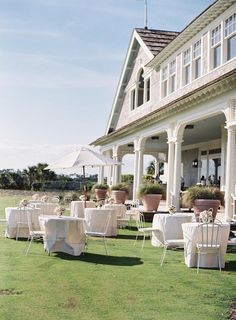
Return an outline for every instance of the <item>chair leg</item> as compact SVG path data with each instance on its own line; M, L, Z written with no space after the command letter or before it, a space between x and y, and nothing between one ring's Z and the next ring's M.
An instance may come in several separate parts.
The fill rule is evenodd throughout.
M201 255L199 251L198 251L197 255L198 253L197 262L197 273L199 273L200 261L200 257Z
M107 255L108 255L107 246L106 238L104 237L103 236L105 250L106 254Z
M30 238L30 242L28 248L26 252L26 256L27 255L31 246L33 239L32 235Z
M160 266L162 267L166 254L167 248L167 246L164 246L163 251L163 252L160 262Z
M134 246L135 246L138 238L139 232L139 230L136 235L136 238L134 242Z
M143 238L141 250L142 251L144 246L145 240L145 232L143 235Z

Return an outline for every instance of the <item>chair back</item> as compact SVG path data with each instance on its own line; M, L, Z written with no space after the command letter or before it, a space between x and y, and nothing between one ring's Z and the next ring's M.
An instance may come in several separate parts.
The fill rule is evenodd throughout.
M106 234L107 234L109 225L111 218L111 213L110 211L107 215L107 216L104 222L104 229L103 233Z
M33 225L32 216L32 212L28 210L27 215L27 220L29 231L30 232L34 230Z
M198 244L199 244L203 247L210 248L214 248L220 245L220 232L221 224L213 222L208 223L208 222L204 223L199 224L198 229Z
M143 214L144 213L139 212L141 211L136 211L136 216L134 217L136 224L137 228L140 229L145 227L145 218Z
M17 223L19 224L23 224L27 225L28 217L27 219L28 215L28 212L27 207L19 207L18 210L19 210L18 213Z

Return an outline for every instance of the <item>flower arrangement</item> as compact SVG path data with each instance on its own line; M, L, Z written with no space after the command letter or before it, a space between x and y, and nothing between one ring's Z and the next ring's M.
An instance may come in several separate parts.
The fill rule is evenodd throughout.
M171 214L174 214L177 210L175 206L174 205L170 205L168 210L169 210L170 215Z
M54 209L54 213L55 213L59 216L63 216L61 215L65 212L65 208L60 206L59 206Z
M84 195L82 195L78 198L82 201L85 201L86 200L86 196Z
M213 217L212 212L213 214L213 209L208 209L210 210L205 210L201 212L200 211L199 217L199 221L203 223L206 223L213 222Z
M29 202L27 199L22 199L20 202L20 207L24 207L28 206Z
M32 200L36 200L35 201L40 199L40 198L39 194L35 193L37 194L32 195Z
M41 198L41 201L46 202L48 201L48 197L49 196L45 195Z

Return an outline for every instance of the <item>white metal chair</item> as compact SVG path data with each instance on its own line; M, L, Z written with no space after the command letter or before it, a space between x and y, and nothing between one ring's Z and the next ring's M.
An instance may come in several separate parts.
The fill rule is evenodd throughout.
M34 240L39 240L44 238L45 234L45 232L41 230L34 230L33 228L32 217L32 213L30 212L28 212L27 219L28 223L29 233L28 239L29 243L28 247L25 252L26 256L27 255L30 249L31 245Z
M221 225L222 224L213 222L214 223L206 223L208 222L199 224L198 229L198 240L196 244L198 258L197 261L197 274L199 271L201 255L213 254L217 254L219 267L219 268L221 272L220 248L221 250L220 237L220 231Z
M136 238L134 244L135 245L137 241L138 237L140 233L143 234L143 238L141 250L143 250L144 245L146 236L150 236L151 238L153 230L154 231L157 232L159 231L159 229L150 227L145 227L145 219L143 213L140 212L136 210L136 216L133 216L135 220L137 228L138 232L137 230Z
M106 236L107 232L111 217L111 213L108 213L105 219L104 220L103 227L98 230L87 230L86 223L85 224L85 231L86 239L85 248L85 252L87 252L88 246L88 238L91 237L99 237L103 238L104 246L106 254L107 256L108 252L107 249L107 245Z

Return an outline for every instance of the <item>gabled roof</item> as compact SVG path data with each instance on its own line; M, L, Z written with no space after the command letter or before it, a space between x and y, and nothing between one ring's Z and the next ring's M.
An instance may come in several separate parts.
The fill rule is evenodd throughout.
M151 29L135 28L135 30L141 38L147 47L151 52L155 57L169 42L170 42L180 33L178 32L172 31L168 31Z
M133 32L128 49L121 75L117 89L112 108L109 118L108 123L106 130L106 135L115 130L120 114L124 99L125 93L125 89L130 78L133 68L133 63L137 55L138 51L140 47L145 51L150 60L150 61L169 43L178 35L178 32L149 29L136 28Z

